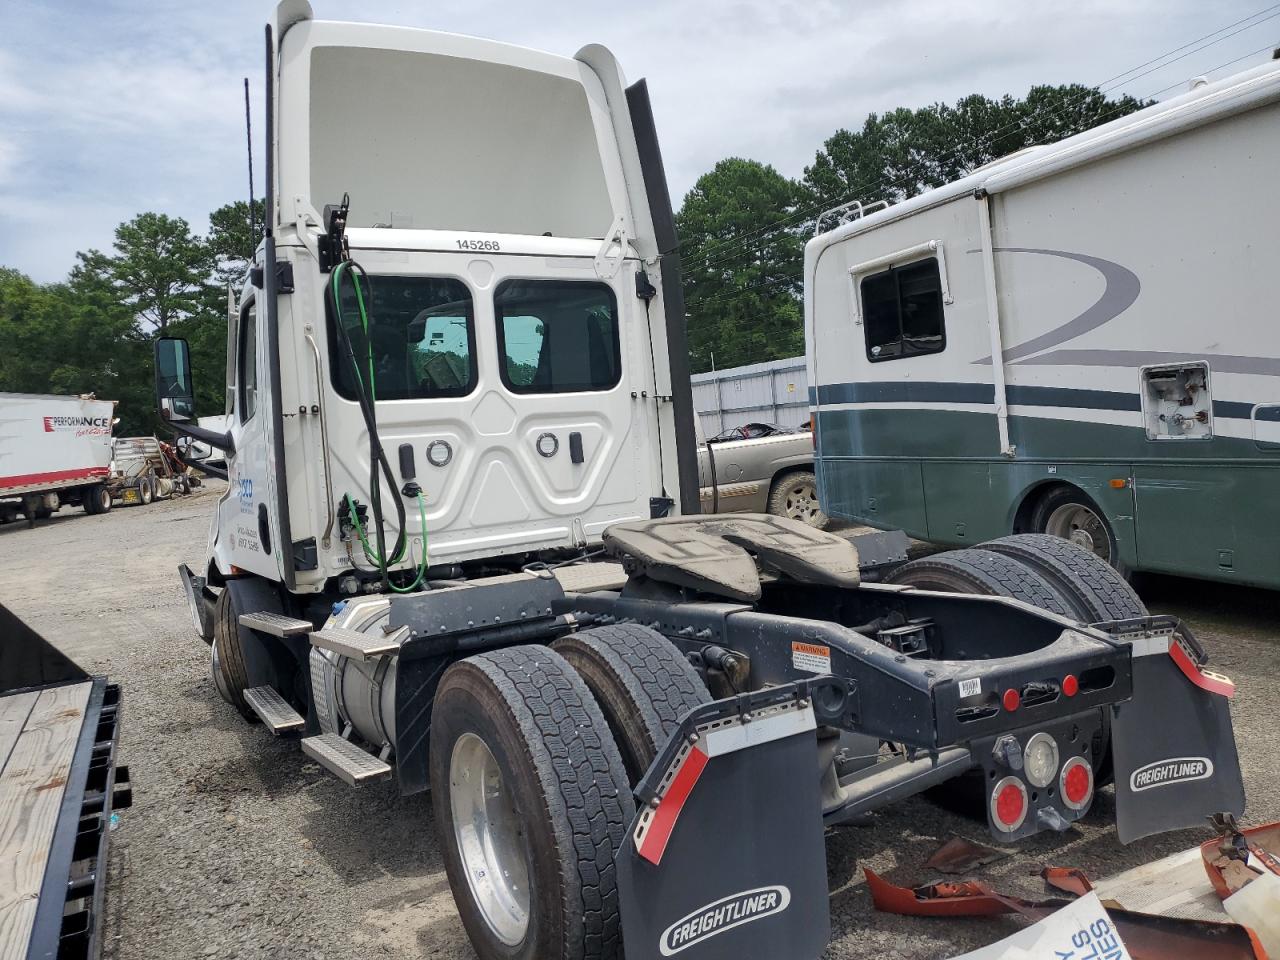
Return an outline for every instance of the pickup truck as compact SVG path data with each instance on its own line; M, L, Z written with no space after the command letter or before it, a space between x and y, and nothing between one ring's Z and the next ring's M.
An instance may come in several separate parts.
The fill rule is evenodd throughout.
M700 444L698 458L700 495L704 511L718 513L768 513L802 521L818 529L825 528L829 520L818 503L812 434L808 429L797 430L770 424L749 423L726 431Z

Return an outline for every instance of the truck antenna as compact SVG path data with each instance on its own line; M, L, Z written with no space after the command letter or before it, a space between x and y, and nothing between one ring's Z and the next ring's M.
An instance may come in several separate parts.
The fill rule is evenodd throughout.
M248 159L249 199L248 212L251 238L256 235L256 222L254 202L253 160L252 153L251 120L249 84L249 79L245 76L244 83L245 117L246 129L246 139Z

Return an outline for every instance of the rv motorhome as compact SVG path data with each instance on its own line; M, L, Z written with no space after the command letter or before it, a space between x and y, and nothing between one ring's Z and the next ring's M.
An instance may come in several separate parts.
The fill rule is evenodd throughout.
M805 288L808 371L816 416L820 499L827 514L964 546L1011 533L1051 533L1074 540L1122 570L1158 571L1280 588L1280 234L1280 191L1275 190L1275 162L1280 153L1280 63L1273 62L1189 92L1066 140L1019 153L947 186L859 217L859 205L806 247Z

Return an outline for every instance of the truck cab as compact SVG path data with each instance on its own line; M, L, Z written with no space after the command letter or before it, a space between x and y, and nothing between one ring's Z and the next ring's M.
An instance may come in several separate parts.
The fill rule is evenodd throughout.
M285 2L269 34L268 227L228 326L230 421L223 437L229 484L212 522L208 579L216 584L236 571L279 582L291 593L353 592L378 572L367 559L379 518L389 573L584 549L609 525L697 507L695 467L682 487L677 454L676 415L690 417L678 275L660 256L675 237L643 83L628 89L615 59L604 47L588 46L570 58L474 38L403 27L316 21L306 4ZM344 260L355 267L335 285L335 267ZM379 469L378 447L391 470Z

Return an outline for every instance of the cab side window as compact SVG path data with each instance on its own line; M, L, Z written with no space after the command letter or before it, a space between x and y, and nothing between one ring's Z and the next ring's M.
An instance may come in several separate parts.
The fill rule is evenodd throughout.
M257 347L256 336L256 304L251 303L241 318L239 326L237 393L237 404L239 412L239 422L244 423L251 419L256 411L258 391Z

